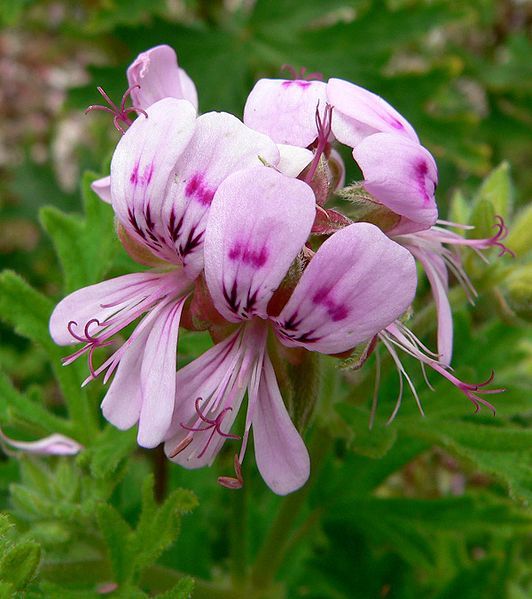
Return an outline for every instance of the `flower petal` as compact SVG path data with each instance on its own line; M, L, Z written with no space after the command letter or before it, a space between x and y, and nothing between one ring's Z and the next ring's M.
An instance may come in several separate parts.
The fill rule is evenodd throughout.
M111 189L110 176L108 176L100 179L96 180L91 183L91 189L99 196L101 200L107 203L111 204Z
M264 358L263 374L260 381L258 399L254 407L252 426L253 430L256 464L267 485L278 495L285 495L299 489L307 480L310 473L310 461L307 449L297 430L291 421L281 396L275 374L270 360L267 353Z
M127 342L129 346L123 354L112 381L101 405L101 409L106 420L121 430L127 430L138 422L142 406L142 400L141 369L145 345L150 332L149 328L144 327L141 332L134 332Z
M112 204L118 218L131 235L157 255L171 261L176 261L176 254L172 242L167 242L168 234L168 222L162 217L162 210L167 192L167 186L174 176L177 161L191 140L196 126L196 114L191 104L184 100L166 98L157 102L147 109L148 118L141 116L137 118L117 145L111 164L111 186Z
M139 420L138 444L144 447L155 447L162 441L171 422L174 407L176 383L176 366L178 333L180 320L185 298L168 304L161 310L151 328L145 344L141 370L142 405Z
M176 53L172 48L166 45L159 45L140 54L130 66L127 71L129 86L140 85L140 88L134 88L131 92L132 101L135 107L146 109L157 101L167 97L188 100L197 110L198 104L196 88L188 75L178 66Z
M414 230L425 230L434 224L437 218L437 209L434 194L438 179L436 163L430 153L422 146L403 137L386 133L378 133L365 138L352 152L363 173L365 189L389 209L414 223ZM396 229L391 234L399 234L413 231L404 229Z
M8 437L0 428L0 440L5 443L10 447L20 450L24 452L39 455L77 455L84 447L71 438L56 433L35 441L19 441Z
M137 304L143 299L168 285L169 278L162 274L151 272L144 272L130 274L114 278L107 281L86 287L72 293L62 300L55 308L50 318L49 328L51 336L57 345L69 345L81 342L71 334L69 324L73 322L75 327L75 331L82 333L89 321L94 320L101 324L117 312L121 304Z
M341 79L331 78L327 84L327 94L328 102L334 107L332 121L332 130L336 138L342 143L354 148L367 136L377 132L387 132L402 136L418 143L418 138L413 128L406 119L381 97L361 87Z
M185 153L179 158L175 169L176 175L170 183L165 203L164 220L169 224L172 240L175 244L191 277L195 277L203 268L203 257L202 246L208 212L214 195L218 187L226 177L238 170L261 164L261 159L272 165L277 165L279 161L279 151L274 143L266 136L250 129L235 117L227 113L211 112L198 117L194 135Z
M205 266L206 280L216 308L227 319L234 322L256 315L267 319L266 307L272 295L284 278L290 265L304 244L310 232L315 214L315 199L311 188L302 181L289 178L268 167L256 167L240 171L227 178L217 191L212 204L205 242Z
M369 339L401 315L407 308L413 299L416 287L416 270L413 258L408 250L391 240L375 226L367 223L355 223L333 234L319 249L304 272L290 299L276 320L279 326L278 332L282 342L291 347L301 346L313 351L325 353L340 353L352 348L358 343Z
M276 142L280 144L289 144L304 147L308 146L317 138L317 130L315 120L315 114L319 102L320 110L325 110L326 98L326 84L320 81L260 79L255 85L248 97L244 110L244 123L255 130L260 131L268 135Z
M453 321L452 312L448 296L448 277L446 265L442 257L433 252L425 251L407 246L413 254L422 264L430 284L432 293L436 306L438 322L437 332L438 360L443 366L450 366L452 356L453 342Z
M166 434L165 453L173 461L187 468L198 468L211 464L225 441L225 437L213 431L200 417L196 408L199 407L204 418L213 418L225 408L232 408L227 410L221 424L221 430L225 433L229 432L236 417L247 388L251 373L252 359L244 360L246 353L255 349L242 344L242 331L240 328L232 335L214 346L195 360L178 371L176 381L176 399L172 422ZM206 429L192 433L188 428ZM182 450L175 453L182 446Z
M280 160L276 168L283 174L290 177L297 177L303 170L307 166L313 161L313 153L309 150L297 146L281 144L277 144L280 154Z

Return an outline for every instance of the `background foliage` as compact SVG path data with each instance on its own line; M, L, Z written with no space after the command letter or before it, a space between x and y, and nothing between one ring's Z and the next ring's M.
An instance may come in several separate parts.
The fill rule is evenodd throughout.
M531 437L529 428L532 351L529 332L531 281L530 265L532 210L525 205L532 191L530 138L532 119L531 7L527 1L457 0L320 1L264 0L237 2L161 0L4 0L0 5L0 207L0 259L5 270L0 276L0 426L17 439L33 439L55 432L71 436L87 447L77 458L3 457L0 469L0 597L97 597L106 592L116 597L293 597L345 599L429 597L525 599L532 593L532 575L526 559L530 549ZM374 356L361 371L339 371L337 361L323 359L318 406L306 435L315 466L309 485L284 500L269 493L249 462L245 466L246 489L236 494L215 485L216 474L230 472L232 453L223 454L211 471L188 472L166 463L159 452L138 450L134 431L120 432L103 423L98 407L103 391L99 382L80 390L84 365L60 366L61 351L48 336L47 320L55 301L69 291L133 268L114 236L111 210L90 192L90 170L104 173L117 135L103 115L82 116L84 108L97 100L96 84L118 99L126 86L125 67L141 51L159 43L170 43L198 87L201 110L227 110L241 116L245 96L259 76L276 76L283 62L348 79L382 94L410 120L438 161L441 176L438 197L442 216L477 225L475 233L488 234L493 213L504 215L511 227L508 245L518 254L515 260L491 258L488 268L473 256L463 256L481 297L473 310L457 287L450 292L456 312L456 372L466 380L484 380L492 368L507 392L496 397L497 415L473 415L470 404L443 380L420 393L427 417L422 419L408 396L394 424L384 425L395 403L397 375L385 359L375 427L367 430L374 377ZM410 326L430 344L434 342L434 312L423 285ZM180 347L180 361L189 361L209 343L202 335L184 334Z

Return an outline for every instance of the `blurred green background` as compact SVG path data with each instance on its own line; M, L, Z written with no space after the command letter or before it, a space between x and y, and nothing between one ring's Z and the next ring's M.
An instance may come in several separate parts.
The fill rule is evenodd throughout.
M163 491L182 485L195 491L201 505L184 523L178 543L129 587L111 596L135 597L168 589L185 572L197 578L196 597L259 597L259 588L269 597L351 598L526 599L531 591L530 548L530 405L531 345L525 320L530 318L530 208L525 207L532 193L532 3L525 0L357 0L211 0L0 0L0 267L14 270L50 299L64 294L63 275L51 242L39 224L39 208L49 204L68 213L83 212L80 184L85 169L104 174L118 136L106 114L82 114L86 106L101 101L95 87L100 84L116 102L127 87L125 69L138 53L163 42L176 48L181 65L197 84L201 111L225 110L241 116L247 94L258 77L277 77L284 63L352 81L382 95L409 119L439 164L439 214L482 224L482 201L491 201L517 229L511 247L519 252L515 262L505 260L486 268L468 258L467 265L482 296L474 312L456 292L456 355L466 380L482 380L496 367L498 382L510 388L497 402L499 415L472 417L468 402L442 383L422 394L428 417L422 420L409 400L392 428L382 425L394 402L397 385L394 372L386 363L381 391L384 406L380 423L370 434L367 427L374 364L338 379L336 366L326 360L319 414L308 435L314 456L324 464L309 493L287 502L271 495L248 464L246 496L235 496L216 486L213 471L190 473L171 466ZM42 550L39 576L28 586L30 597L97 597L97 581L117 578L117 556L126 556L128 540L110 541L104 532L111 516L94 517L95 505L110 502L130 525L148 508L141 508L140 487L150 470L159 476L161 464L146 452L134 452L134 436L103 427L79 463L0 460L0 505L15 519L18 539L36 541ZM65 403L49 367L59 358L23 324L23 312L46 311L28 294L10 315L19 284L5 278L0 305L0 366L12 383L0 380L0 423L31 436L53 431L26 415L22 395L62 417ZM95 247L112 228L110 212L100 207L103 225L94 219L97 202L84 191L87 221L80 221L80 248L87 238ZM133 267L117 244L91 272L121 274ZM187 361L209 343L203 336L183 335L180 358ZM415 316L416 331L433 341L434 312L425 306ZM87 394L95 415L102 388L93 384ZM216 468L226 475L233 457L227 453ZM247 563L255 590L236 592L247 581ZM348 180L358 177L354 166L348 165ZM98 560L105 554L103 536L112 562ZM82 566L70 571L73 554ZM427 285L420 284L421 308ZM0 558L0 598L4 580ZM286 529L282 542L274 535Z

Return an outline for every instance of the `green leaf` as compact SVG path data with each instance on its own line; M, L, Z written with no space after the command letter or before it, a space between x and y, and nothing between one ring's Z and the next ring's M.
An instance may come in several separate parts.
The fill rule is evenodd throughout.
M395 550L415 566L421 565L430 569L436 565L438 545L433 541L436 534L462 542L466 534L486 534L489 530L494 534L510 537L517 533L524 535L532 526L532 521L529 515L516 510L507 502L488 496L472 496L437 498L428 500L424 499L396 498L371 498L363 497L338 503L335 510L330 513L328 520L333 522L347 519L353 522L363 531L375 540L392 544Z
M470 223L476 228L468 232L468 237L473 238L484 238L492 236L494 231L493 226L496 222L495 217L495 210L491 201L481 197L476 200L473 206Z
M31 580L34 576L40 562L41 556L41 550L39 544L32 542L26 542L15 545L1 556L0 563L0 580L11 584L18 590L22 590Z
M165 549L174 541L179 532L181 514L187 513L196 507L198 501L192 492L184 489L176 489L168 497L161 507L156 506L153 496L153 487L154 481L152 475L145 480L142 492L142 510L138 525L135 533L134 552L136 563L139 570L147 567L154 563Z
M41 210L40 215L41 223L51 238L55 248L63 270L65 291L70 292L91 284L98 282L109 266L114 252L117 246L114 228L112 208L100 199L89 186L97 177L90 173L85 173L82 183L82 194L85 213L85 219L75 215L68 215L53 207L46 207Z
M50 336L48 328L48 321L53 308L52 302L29 285L16 273L9 271L5 271L0 274L0 314L3 320L14 328L16 333L33 341L50 351L56 353L57 349Z
M381 458L386 455L393 446L397 437L397 432L394 428L386 426L379 422L371 430L369 427L369 414L367 411L352 405L344 403L336 405L336 409L348 425L353 434L353 437L348 444L349 449L360 454L374 459Z
M506 221L511 216L514 202L514 191L510 173L510 166L508 162L503 162L489 174L483 182L478 192L476 200L477 202L485 201L490 202L494 208L495 214L502 216Z
M532 229L532 205L529 205L516 215L512 224L507 241L508 247L514 251L518 258L525 257L532 249L532 237L531 233Z
M137 448L136 437L136 430L132 429L125 431L118 430L112 426L108 425L103 432L93 439L93 442L80 458L83 463L89 462L92 475L99 479L105 479L113 475L121 462L124 459Z
M79 368L74 365L64 368L61 364L62 351L51 339L48 328L48 321L53 308L52 302L27 284L21 277L10 271L5 271L0 274L0 317L14 328L15 332L35 342L45 348L49 355L54 373L60 385L70 415L77 425L76 434L80 441L87 443L95 427L96 415L89 404L86 392L79 387L82 376Z
M192 596L194 588L194 579L190 577L184 577L173 587L167 591L162 593L155 596L159 599L188 599Z
M106 544L113 571L116 578L116 582L120 585L129 581L133 574L137 558L132 542L132 532L129 526L121 516L112 506L105 504L100 504L97 509L97 516L99 527Z
M38 426L51 433L54 432L60 433L68 436L72 434L72 428L70 424L67 420L56 416L35 401L33 401L15 389L6 374L0 370L0 399L2 403L2 409L7 408L14 413L15 416Z

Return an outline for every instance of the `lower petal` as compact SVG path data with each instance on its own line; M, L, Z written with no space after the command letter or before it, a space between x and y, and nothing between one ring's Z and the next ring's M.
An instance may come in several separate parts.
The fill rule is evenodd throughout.
M260 382L258 399L254 407L253 420L253 430L256 462L259 470L266 484L278 495L285 495L299 489L308 479L310 472L310 461L307 449L297 430L291 421L281 396L273 368L269 357L265 354L263 375Z
M138 444L144 447L155 447L162 441L171 421L174 407L176 383L176 365L178 332L182 309L186 297L165 306L161 310L152 326L145 344L141 370L142 405L139 420Z

